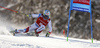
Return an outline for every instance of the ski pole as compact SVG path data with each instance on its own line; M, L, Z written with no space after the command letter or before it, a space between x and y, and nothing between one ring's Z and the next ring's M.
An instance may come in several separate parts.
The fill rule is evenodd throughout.
M29 16L29 15L22 13L19 12L8 8L6 8L2 6L0 6L0 8L1 8L14 12L18 14L20 14L24 15Z
M22 13L21 13L17 11L17 15L18 14L29 16L28 14Z

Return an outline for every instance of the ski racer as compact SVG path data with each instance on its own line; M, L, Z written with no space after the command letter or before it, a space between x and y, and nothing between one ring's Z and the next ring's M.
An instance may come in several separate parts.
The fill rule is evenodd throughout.
M32 25L24 29L17 29L16 28L15 33L22 33L20 32L26 33L34 30L37 37L39 36L39 32L40 33L44 30L47 25L48 25L49 30L46 34L46 37L50 37L48 36L52 33L52 29L50 17L50 11L48 10L46 10L42 13L44 14L29 14L28 17L30 17L37 18L36 22L32 24Z

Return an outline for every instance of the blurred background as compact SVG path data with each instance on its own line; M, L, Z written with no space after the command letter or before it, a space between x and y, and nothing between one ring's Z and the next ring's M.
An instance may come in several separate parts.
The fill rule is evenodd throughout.
M21 13L29 14L32 13L30 14L34 13L35 14L42 13L44 9L45 11L46 9L51 11L51 18L53 30L52 33L58 35L63 35L63 31L64 29L66 34L64 35L67 35L68 20L69 12L70 4L70 0L0 0L0 6L4 6L3 7L11 9L17 11ZM79 38L86 39L90 39L91 37L91 32L90 21L90 17L89 13L85 12L76 11L72 11L70 21L69 36L70 37ZM2 8L0 8L0 26L0 30L2 30L2 27L1 26L5 26L10 27L14 25L18 27L13 27L16 28L25 28L29 26L37 20L34 18L30 18L24 15L20 15L8 10L6 10ZM100 40L100 0L92 0L92 8L93 24L93 35L94 39L99 40ZM47 32L48 28L45 30L43 31L46 32Z

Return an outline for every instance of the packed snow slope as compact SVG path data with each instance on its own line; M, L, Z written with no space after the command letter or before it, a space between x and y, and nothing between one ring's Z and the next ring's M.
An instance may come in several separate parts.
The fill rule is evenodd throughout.
M61 37L57 36L53 37L55 36L51 37L44 37L44 35L38 37L32 36L16 36L4 35L0 35L0 48L100 48L100 41L98 41L94 40L94 43L91 43L91 40L85 40L81 39L69 38L69 41L67 42L65 37Z
M44 38L45 34L40 34L40 36L38 37L32 36L28 36L23 34L23 35L20 34L19 36L19 34L15 36L12 36L12 34L8 32L11 30L14 30L14 28L18 28L16 29L20 28L24 28L27 26L21 26L23 25L19 26L20 25L16 26L16 25L11 23L0 17L0 48L100 48L100 41L98 41L94 40L94 43L91 43L91 40L78 39L74 38L69 38L69 40L67 43L66 38L67 37L56 36L52 34L51 33L51 37L45 37Z

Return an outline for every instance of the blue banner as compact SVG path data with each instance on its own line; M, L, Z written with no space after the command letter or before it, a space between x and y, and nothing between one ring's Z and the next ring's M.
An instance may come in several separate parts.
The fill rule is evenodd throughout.
M91 8L90 10L91 7L90 4L90 0L71 0L70 10L74 10L86 12L91 12Z

